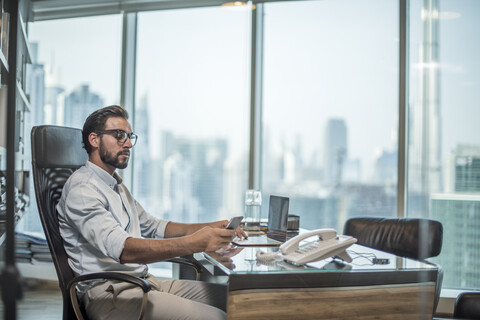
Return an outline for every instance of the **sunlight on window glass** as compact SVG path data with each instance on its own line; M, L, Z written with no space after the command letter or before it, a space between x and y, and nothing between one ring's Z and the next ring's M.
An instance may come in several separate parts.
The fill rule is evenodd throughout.
M265 30L263 136L263 168L262 181L264 194L278 194L291 196L291 214L300 215L300 226L312 229L317 228L332 227L342 232L345 219L354 216L396 216L398 103L398 1L367 1L331 1L279 2L265 5ZM264 209L263 216L268 215Z
M168 219L187 222L210 221L243 214L243 197L247 184L248 162L249 91L250 14L249 10L233 10L221 7L141 13L138 18L137 81L136 95L137 99L134 129L140 138L135 148L134 192L138 200L154 215Z
M440 264L444 271L443 288L460 289L471 289L480 287L480 245L477 240L480 236L480 144L478 140L480 133L478 122L480 111L478 103L480 99L480 65L477 60L480 55L480 47L475 39L480 39L480 23L477 18L480 11L480 3L473 1L436 1L428 2L414 1L411 6L410 77L410 94L408 184L408 216L431 218L441 221L444 227L442 253L434 261Z

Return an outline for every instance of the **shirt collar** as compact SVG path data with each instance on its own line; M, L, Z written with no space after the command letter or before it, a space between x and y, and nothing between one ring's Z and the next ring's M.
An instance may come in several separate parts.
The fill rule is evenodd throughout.
M111 175L103 169L92 162L88 160L87 159L86 166L86 167L90 169L96 174L100 177L100 179L106 183L110 188L114 189L114 188L116 184L120 184L122 183L122 179L115 171L112 177L112 175Z

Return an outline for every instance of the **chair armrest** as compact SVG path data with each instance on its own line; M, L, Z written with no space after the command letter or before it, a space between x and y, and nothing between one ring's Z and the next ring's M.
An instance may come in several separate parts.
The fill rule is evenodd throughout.
M151 290L150 284L145 280L139 277L123 273L117 272L100 272L98 273L92 273L78 276L71 280L67 286L69 289L72 285L76 285L79 282L83 281L92 280L104 279L111 280L117 280L131 283L136 285L142 288L143 292L147 292Z
M78 320L84 320L82 312L80 309L76 292L76 284L82 281L93 280L105 279L110 280L117 280L127 282L135 285L141 288L143 292L143 296L142 305L139 317L139 320L143 318L144 313L147 302L147 295L151 288L150 284L145 280L141 278L131 275L123 273L117 272L100 272L98 273L92 273L78 276L73 279L68 283L67 288L69 289L70 299L72 303L74 311L76 315Z
M194 269L195 270L196 280L199 280L200 277L200 273L203 268L202 264L201 264L192 258L194 257L183 256L185 257L177 257L165 260L166 262L170 262L180 264Z

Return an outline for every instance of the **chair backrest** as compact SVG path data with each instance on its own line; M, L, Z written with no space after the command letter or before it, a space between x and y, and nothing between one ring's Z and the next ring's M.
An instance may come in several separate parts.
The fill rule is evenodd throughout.
M51 252L63 297L63 319L76 319L71 303L67 285L74 275L68 263L68 257L63 244L63 240L60 234L56 206L61 196L62 190L66 181L75 170L86 163L88 156L82 145L82 133L80 129L56 126L45 125L33 127L31 133L33 179L38 210L47 241Z
M405 257L422 260L439 255L442 247L443 231L442 224L438 221L429 219L411 218L390 218L368 217L357 217L348 219L344 226L344 234L357 238L357 243L363 245Z
M453 317L456 319L480 319L480 292L476 291L477 292L464 292L459 295L456 300L454 309L454 313Z

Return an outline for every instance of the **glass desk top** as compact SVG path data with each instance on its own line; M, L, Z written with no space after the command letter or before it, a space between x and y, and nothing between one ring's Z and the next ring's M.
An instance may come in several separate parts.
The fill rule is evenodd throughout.
M197 260L201 259L200 254L214 266L223 271L226 275L255 274L286 273L351 272L364 272L407 271L417 271L438 270L436 265L405 258L399 257L392 254L355 244L346 249L353 262L345 262L337 258L329 258L322 260L308 263L302 266L297 266L284 261L278 257L274 260L270 261L261 261L257 260L256 255L257 250L262 250L266 252L273 252L278 251L278 248L266 247L245 247L229 246L213 252L206 252L194 255ZM373 259L380 259L379 264Z
M205 280L228 285L228 314L231 319L259 318L272 319L315 319L324 318L353 319L365 314L368 319L385 318L385 314L397 315L396 319L412 318L419 319L431 319L438 280L438 269L436 265L399 257L380 251L355 244L346 249L353 261L348 263L338 259L329 258L299 266L293 265L279 259L268 264L256 260L256 250L275 251L279 248L255 247L240 247L230 246L214 252L198 253L193 256L208 270L204 274ZM384 259L385 264L375 264L373 258Z

